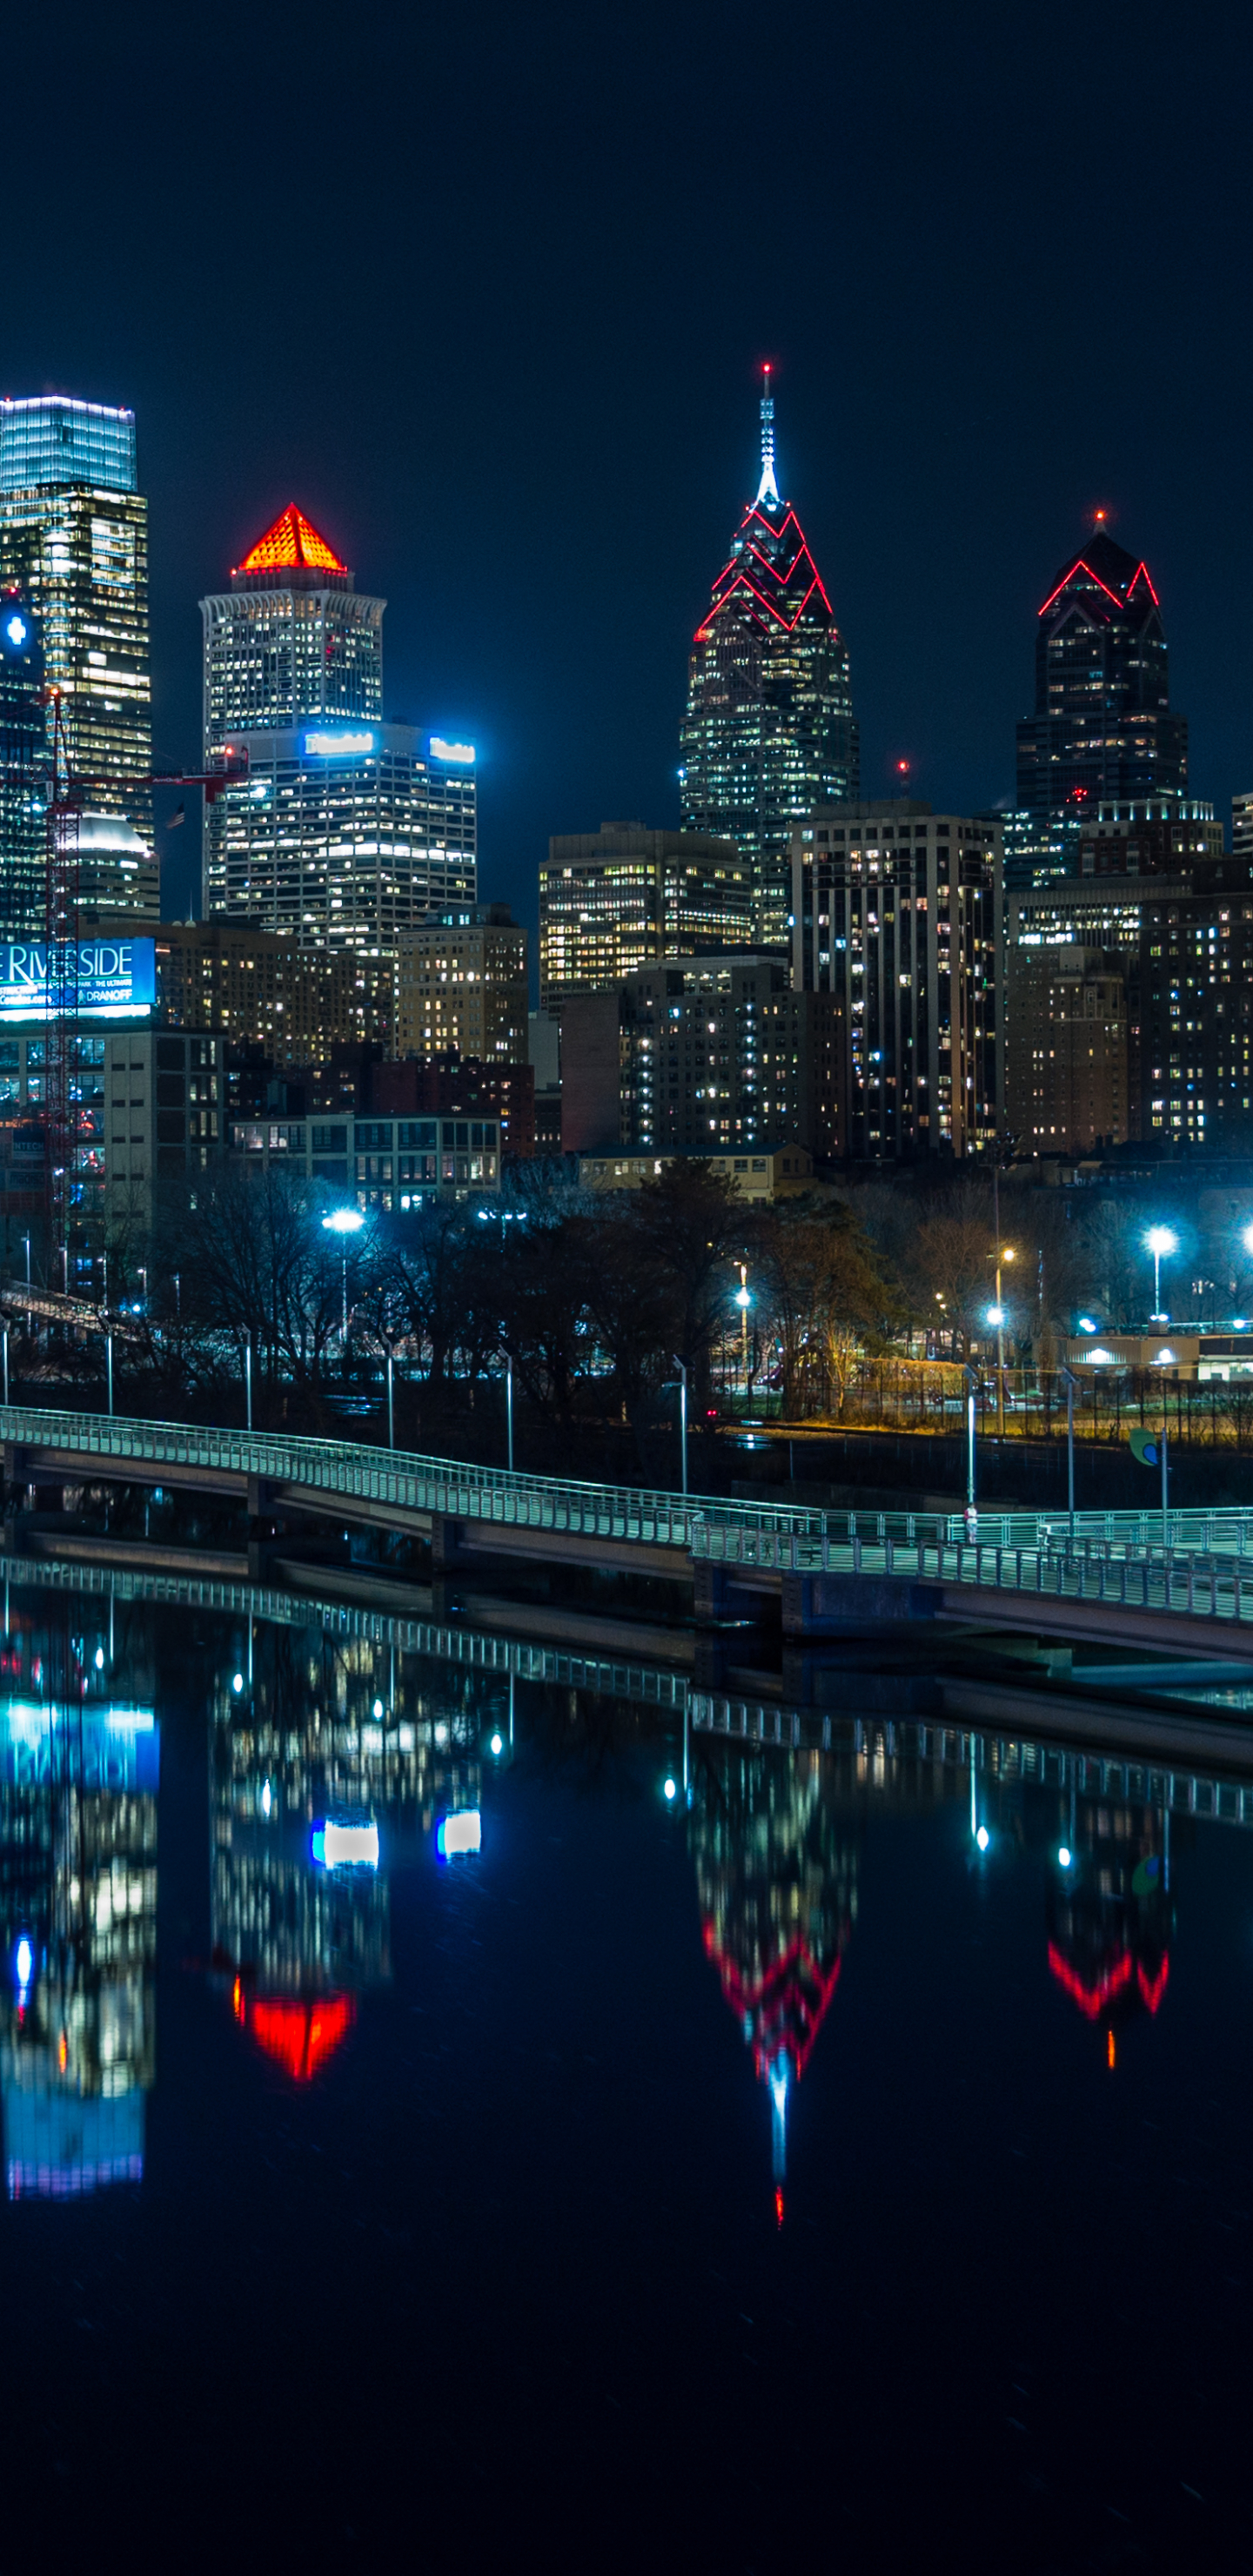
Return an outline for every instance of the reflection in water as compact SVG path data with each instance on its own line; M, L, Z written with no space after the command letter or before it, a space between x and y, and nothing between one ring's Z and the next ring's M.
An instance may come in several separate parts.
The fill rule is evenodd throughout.
M1048 1889L1046 1906L1049 1969L1088 2020L1105 2025L1107 2064L1116 2065L1115 2027L1145 2011L1156 2015L1169 1977L1169 1944L1175 1918L1169 1888L1169 1813L1163 1808L1114 1802L1108 1796L1072 1796Z
M688 1826L706 1946L771 2099L773 2167L777 2215L783 2219L787 2118L791 2088L803 2074L835 1989L857 1911L857 1851L847 1823L834 1814L835 1765L816 1752L782 1760L765 1752L746 1752L698 1766Z
M104 1653L63 1629L7 1643L6 1663L26 1685L22 1694L0 1703L0 1892L6 1985L0 2054L7 2194L68 2196L143 2177L146 2093L154 2081L158 1733L151 1710L120 1706L104 1697Z
M307 1631L260 1630L249 1638L246 1666L227 1659L214 1702L212 1928L215 1964L231 1974L234 2015L294 2081L309 2082L340 2046L355 2022L359 1995L391 1978L388 1862L457 1815L479 1805L482 1684L453 1676L450 1687L418 1687L413 1660L369 1639L334 1639L312 1624ZM433 1668L419 1663L415 1670L425 1683Z

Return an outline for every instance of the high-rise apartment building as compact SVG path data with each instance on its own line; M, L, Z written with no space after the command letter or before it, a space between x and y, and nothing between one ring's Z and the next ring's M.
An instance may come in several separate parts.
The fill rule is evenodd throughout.
M393 962L347 951L306 949L288 936L275 935L248 924L217 918L208 921L162 924L156 931L156 960L162 1018L170 1027L210 1033L232 1048L260 1048L276 1067L327 1065L335 1049L378 1043L390 1051L394 1023Z
M1067 873L1074 864L1072 845L1101 802L1120 804L1188 790L1187 720L1170 709L1168 651L1158 597L1144 562L1121 548L1099 524L1083 547L1062 567L1037 615L1035 710L1017 726L1017 824L1027 817L1036 834L1034 874L1047 864Z
M48 781L42 645L37 621L21 588L13 585L0 594L0 941L40 938L44 932L46 883L45 820Z
M610 993L571 997L562 1017L562 1139L565 1150L708 1154L760 1151L795 1142L817 1156L831 1153L836 1141L836 1013L829 995L793 991L786 964L775 955L749 952L682 960L662 959L628 976Z
M1020 1153L1081 1153L1126 1140L1129 1134L1127 960L1118 954L1071 943L1021 952L1014 979L1012 1042L1007 1069L1007 1114Z
M59 692L70 775L85 782L89 804L103 812L122 814L148 845L152 840L147 505L137 489L134 413L54 396L0 402L0 583L19 583L41 626L47 686Z
M1023 987L1040 971L1034 961L1042 949L1099 948L1126 961L1129 1138L1247 1152L1253 1145L1253 860L1229 856L1197 861L1187 875L1069 878L1012 899L1008 926L1010 1084L1018 1084L1029 1013Z
M859 786L858 729L853 715L848 652L794 510L780 496L775 473L773 395L769 368L762 403L762 466L756 497L744 514L694 640L681 742L681 816L686 827L733 840L751 864L756 939L786 946L790 935L792 834L818 803L857 797Z
M818 807L794 838L793 977L798 988L832 995L837 1013L837 1153L858 1160L908 1159L938 1152L966 1156L991 1147L1002 1123L1002 887L999 833L994 819L934 814L926 803L901 799Z
M247 754L248 776L228 788L207 811L204 858L204 913L246 916L307 945L354 948L381 956L394 954L398 935L444 903L474 900L477 887L474 746L382 721L382 620L386 602L356 593L352 572L293 504L256 543L231 577L230 591L201 601L204 636L204 743L206 768L222 758L228 745Z
M1232 853L1245 858L1253 858L1253 792L1243 792L1234 796L1232 802Z
M539 869L540 1007L558 1007L570 994L606 989L654 958L695 954L702 948L752 943L753 897L750 861L734 841L703 832L651 829L636 821L607 822L596 832L551 837L548 862Z
M508 905L451 905L427 922L399 934L396 959L396 1052L399 1057L453 1053L480 1061L524 1065L527 1059L529 992L527 931L514 922Z

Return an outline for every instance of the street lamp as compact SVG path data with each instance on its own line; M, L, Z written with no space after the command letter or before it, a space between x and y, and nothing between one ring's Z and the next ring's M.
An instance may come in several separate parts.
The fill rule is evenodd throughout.
M1161 1323L1170 1319L1162 1312L1160 1290L1160 1271L1162 1258L1171 1254L1177 1249L1177 1237L1173 1231L1163 1226L1149 1228L1144 1241L1154 1260L1155 1281L1153 1322Z
M1001 1278L1002 1262L1011 1262L1017 1257L1013 1247L1002 1247L998 1239L993 1257L995 1261L995 1303L988 1313L988 1321L996 1327L997 1337L998 1440L1004 1438L1004 1381L1003 1332L1005 1313L1002 1301Z
M347 1263L350 1240L360 1232L365 1221L361 1213L356 1210L344 1207L333 1211L321 1220L323 1228L341 1239L343 1263L342 1276L342 1342L346 1349L348 1330Z

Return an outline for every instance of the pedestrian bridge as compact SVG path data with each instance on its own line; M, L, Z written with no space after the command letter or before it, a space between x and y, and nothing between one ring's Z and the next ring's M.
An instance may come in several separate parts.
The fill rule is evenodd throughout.
M1076 1634L1133 1635L1207 1652L1198 1632L1223 1626L1236 1653L1253 1655L1253 1512L1240 1509L1104 1514L981 1514L972 1538L961 1515L836 1513L769 1501L735 1500L524 1474L353 1443L8 1404L0 1409L7 1486L120 1481L237 1495L254 1515L308 1512L427 1536L441 1565L467 1554L545 1556L696 1581L697 1616L718 1619L731 1594L780 1593L785 1627L799 1634L929 1616Z

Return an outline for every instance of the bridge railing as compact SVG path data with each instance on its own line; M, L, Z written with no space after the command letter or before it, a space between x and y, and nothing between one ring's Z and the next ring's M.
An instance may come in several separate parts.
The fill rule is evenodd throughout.
M821 1532L823 1515L817 1510L551 1478L347 1442L12 1405L0 1407L0 1439L29 1448L69 1453L85 1462L164 1464L255 1477L312 1491L419 1512L686 1548L696 1521L748 1530Z
M952 1513L840 1511L825 1514L829 1534L865 1542L892 1540L958 1541L965 1535L965 1515ZM1253 1508L1228 1507L1170 1510L1167 1519L1169 1544L1253 1554ZM978 1535L986 1544L1007 1547L1047 1545L1066 1540L1069 1517L1065 1511L1001 1513L980 1509L977 1518ZM1130 1511L1076 1511L1075 1535L1115 1542L1128 1540L1141 1545L1160 1544L1162 1536L1161 1508Z
M1238 1552L1081 1538L1072 1546L1063 1540L1025 1546L1002 1545L981 1536L975 1540L916 1534L913 1538L845 1539L833 1534L736 1529L704 1523L693 1528L692 1555L721 1564L789 1573L849 1573L1098 1602L1241 1622L1253 1620L1253 1560Z

